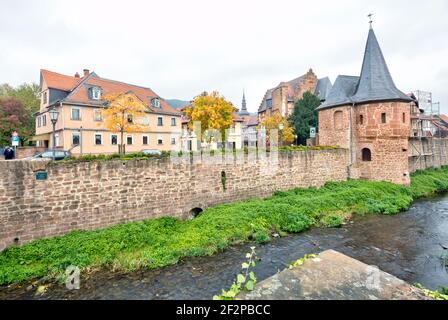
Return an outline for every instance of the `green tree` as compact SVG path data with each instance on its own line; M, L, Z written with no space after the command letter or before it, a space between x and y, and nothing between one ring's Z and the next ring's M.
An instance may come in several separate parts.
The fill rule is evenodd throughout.
M0 96L7 96L9 91L12 91L13 89L9 84L5 83L0 85Z
M0 145L10 145L10 141L11 135L13 131L17 131L19 135L22 140L22 142L28 140L34 133L34 128L35 127L31 128L27 125L30 121L30 115L18 99L10 97L0 97Z
M0 98L12 98L19 102L21 106L20 108L23 113L20 117L20 123L22 135L20 137L23 143L24 143L35 134L35 119L33 114L39 111L40 103L40 92L39 85L32 83L31 84L25 83L15 88L6 83L1 85L0 86ZM9 115L4 113L13 109L4 108L3 113L3 117L12 116L15 120L16 114Z
M288 120L295 133L298 137L299 144L305 145L306 141L309 137L310 127L317 127L318 121L318 117L316 109L321 103L318 97L309 92L305 92L302 99L298 100L294 107L294 111Z
M39 85L33 83L29 84L25 83L15 88L13 88L7 91L7 96L13 97L20 101L23 107L28 110L32 113L39 111L40 103L40 90Z

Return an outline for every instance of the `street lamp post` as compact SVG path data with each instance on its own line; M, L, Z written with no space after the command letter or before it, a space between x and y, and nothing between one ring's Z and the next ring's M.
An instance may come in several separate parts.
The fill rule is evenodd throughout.
M296 133L295 138L295 142L297 143L295 143L297 147L298 143L298 136Z
M83 152L83 144L82 146L83 138L83 128L81 125L79 130L80 134L80 137L79 141L80 147L80 156L82 156Z
M53 128L53 143L52 147L53 155L53 162L55 159L55 151L56 143L55 130L55 126L58 120L58 116L59 112L54 107L49 110L50 118Z
M282 130L284 129L284 124L282 123L279 124L280 136L280 146L284 145L283 144Z

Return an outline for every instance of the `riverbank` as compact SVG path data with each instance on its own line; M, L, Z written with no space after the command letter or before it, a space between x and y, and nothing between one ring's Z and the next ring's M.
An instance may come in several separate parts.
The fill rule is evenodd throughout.
M182 221L171 218L165 218L121 225L101 230L85 232L77 231L61 237L39 240L19 248L10 248L0 253L0 284L4 285L34 278L47 277L54 278L62 274L67 266L76 265L82 268L109 268L115 270L132 271L143 267L158 268L177 263L183 257L210 255L224 249L233 244L253 240L261 243L268 242L273 234L282 234L300 232L314 226L336 227L340 225L353 214L366 214L371 213L394 214L408 209L413 200L421 197L448 190L448 168L437 170L428 170L414 174L410 188L383 182L359 181L355 180L339 183L329 183L319 189L296 189L286 192L279 192L266 199L255 199L238 203L223 205L208 209L193 221Z

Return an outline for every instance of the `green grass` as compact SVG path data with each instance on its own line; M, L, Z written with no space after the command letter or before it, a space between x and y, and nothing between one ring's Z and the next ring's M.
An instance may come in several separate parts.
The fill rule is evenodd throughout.
M413 200L422 197L448 190L448 168L434 169L418 172L412 176L412 185L408 187L382 182L353 180L336 183L328 183L321 188L295 189L284 192L277 192L265 199L253 199L237 203L221 205L206 210L194 220L179 220L168 217L119 225L95 231L76 231L60 237L38 240L21 247L11 247L0 253L0 285L4 285L47 276L51 278L61 275L67 266L75 265L81 268L102 267L130 271L140 268L158 268L173 264L186 257L211 255L233 244L251 240L261 243L270 242L272 231L281 235L301 232L313 226L328 227L338 227L353 214L395 214L408 209Z

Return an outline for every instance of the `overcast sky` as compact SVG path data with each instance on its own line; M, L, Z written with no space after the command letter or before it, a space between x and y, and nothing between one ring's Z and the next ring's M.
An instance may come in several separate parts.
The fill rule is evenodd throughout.
M72 75L86 68L96 72L99 76L149 87L162 97L189 100L204 90L217 90L240 108L243 89L246 93L249 111L256 111L266 90L303 74L311 67L319 77L329 76L333 83L338 74L359 75L368 31L368 13L374 13L374 28L392 75L398 88L407 93L418 89L433 92L433 100L441 102L443 111L448 113L448 1L442 0L408 1L404 0L373 1L347 0L326 1L246 0L184 0L142 1L132 0L120 1L78 0L74 1L28 0L0 0L0 83L6 82L15 85L25 82L39 82L39 72L41 68Z

